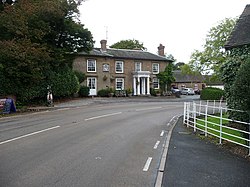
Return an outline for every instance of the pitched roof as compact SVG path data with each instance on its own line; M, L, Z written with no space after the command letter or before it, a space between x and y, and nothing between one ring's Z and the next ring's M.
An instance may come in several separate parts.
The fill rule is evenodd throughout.
M91 56L110 57L120 59L127 59L144 60L163 61L173 62L173 60L167 58L162 56L151 53L146 51L138 50L119 49L108 49L105 51L103 51L99 48L94 48L94 49L89 52L90 53L82 52L78 53L79 55L90 56Z
M177 83L182 83L197 82L204 82L205 78L201 74L197 75L192 75L184 74L179 70L175 70L177 71L173 71L173 76L174 76L176 80L174 81Z
M250 43L250 4L247 4L245 8L239 19L236 24L228 40L225 45L225 48L228 49L245 45L249 45Z

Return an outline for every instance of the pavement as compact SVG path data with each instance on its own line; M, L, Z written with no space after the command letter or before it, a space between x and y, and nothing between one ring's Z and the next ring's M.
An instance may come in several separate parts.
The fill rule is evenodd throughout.
M163 177L162 186L165 187L190 187L204 187L208 186L219 187L250 187L250 161L245 158L236 155L224 149L219 146L199 137L185 127L182 122L182 117L180 117L173 130L168 148L168 152Z

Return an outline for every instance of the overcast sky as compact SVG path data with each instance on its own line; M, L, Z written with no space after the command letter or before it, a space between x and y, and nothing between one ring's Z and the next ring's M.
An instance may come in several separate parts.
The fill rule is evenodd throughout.
M202 50L202 46L205 42L206 35L210 29L226 18L233 18L240 15L243 11L246 5L250 4L250 0L88 0L80 6L81 21L91 32L95 41L95 47L100 47L100 40L104 39L108 39L108 45L111 45L121 40L134 39L138 40L143 43L149 52L157 53L157 48L161 42L165 47L165 53L173 55L178 62L183 62L188 63L191 54L195 49Z

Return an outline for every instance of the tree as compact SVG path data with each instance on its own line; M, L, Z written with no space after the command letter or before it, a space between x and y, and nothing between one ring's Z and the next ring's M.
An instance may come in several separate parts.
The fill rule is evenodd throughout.
M134 40L128 39L130 40L122 40L110 46L110 48L123 49L129 49L142 50L146 50L146 49L143 45L143 43L141 43L137 40L133 39Z
M220 76L220 66L224 63L226 59L227 53L224 49L225 42L226 42L236 23L236 18L232 19L227 18L223 20L216 26L211 28L206 38L206 41L203 47L205 49L202 51L196 50L192 53L191 57L191 61L189 62L193 69L195 69L203 74L209 71L210 72L214 72L216 76Z
M91 32L86 29L78 20L79 14L78 7L83 0L59 0L61 1L47 0L40 1L32 0L20 0L13 1L11 5L5 3L1 12L0 10L0 28L1 32L0 37L0 67L0 71L2 79L0 83L1 91L3 95L16 95L19 100L26 101L38 97L44 97L47 85L52 83L54 75L66 75L73 76L71 68L73 59L69 54L75 53L80 50L88 51L92 49L94 43ZM64 88L65 93L68 93L68 87ZM74 78L69 79L75 82Z
M186 64L183 62L179 62L175 64L174 63L173 70L181 70L181 67Z
M169 64L168 65L163 72L160 72L160 73L156 75L159 80L160 87L162 91L166 91L166 84L167 86L167 91L170 91L171 89L171 82L172 84L175 80L174 76L173 75L173 64L171 63Z

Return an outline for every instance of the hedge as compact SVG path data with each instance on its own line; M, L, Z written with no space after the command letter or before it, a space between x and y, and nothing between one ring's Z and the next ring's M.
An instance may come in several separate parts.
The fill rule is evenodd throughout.
M200 98L203 100L219 100L223 97L222 96L224 97L225 93L224 95L224 90L218 88L208 87L204 89L201 92Z

